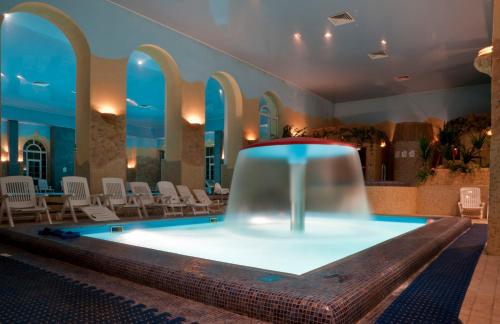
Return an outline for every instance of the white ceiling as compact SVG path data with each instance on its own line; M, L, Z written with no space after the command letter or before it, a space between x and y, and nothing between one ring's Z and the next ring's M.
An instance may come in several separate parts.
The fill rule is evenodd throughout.
M339 102L400 94L404 93L456 87L489 82L488 78L475 71L472 62L478 50L491 43L492 16L492 0L167 0L109 0L204 42L211 46L257 66L279 77L311 90L335 102ZM328 22L327 17L348 10L357 19L354 24L335 27ZM389 58L373 61L368 58L368 53L381 49L381 39L386 39ZM399 75L409 75L411 80L397 83L393 78ZM296 41L292 35L297 32L302 34L301 41ZM333 34L329 41L323 37L327 30Z

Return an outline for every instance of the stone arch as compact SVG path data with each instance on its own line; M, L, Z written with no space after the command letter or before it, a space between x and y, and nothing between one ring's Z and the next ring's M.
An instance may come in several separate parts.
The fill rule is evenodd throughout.
M90 47L85 36L74 20L61 10L45 3L35 2L27 2L16 5L8 13L27 13L35 15L47 20L60 29L69 41L73 48L76 59L76 123L76 170L76 174L89 177L90 173L89 165L90 153L90 68L91 54Z
M165 102L164 106L165 112L165 118L164 125L165 135L166 157L167 161L181 161L182 141L179 140L179 136L182 132L182 81L178 65L171 55L164 49L156 45L149 44L145 44L140 46L135 50L145 53L154 59L161 68L165 78Z
M234 77L228 73L223 71L219 71L210 76L219 82L223 89L225 95L224 100L225 109L224 112L224 142L223 146L224 150L224 165L230 170L234 169L238 153L243 144L243 100L240 88Z

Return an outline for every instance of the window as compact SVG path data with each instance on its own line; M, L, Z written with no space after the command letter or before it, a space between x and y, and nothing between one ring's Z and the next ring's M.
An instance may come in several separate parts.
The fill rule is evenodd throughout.
M259 138L262 140L277 138L278 136L278 121L277 110L270 100L264 97L261 99L261 103L259 111Z
M25 144L23 148L23 152L25 165L25 175L30 176L35 179L47 179L47 153L45 148L43 144L35 140L28 140Z
M212 180L213 182L215 175L215 161L214 150L214 146L210 146L205 148L206 149L205 160L205 168L206 172L205 179L208 180Z

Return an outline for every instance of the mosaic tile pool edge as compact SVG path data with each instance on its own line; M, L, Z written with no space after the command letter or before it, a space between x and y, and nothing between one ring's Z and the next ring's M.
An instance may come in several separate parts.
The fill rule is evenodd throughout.
M195 262L196 258L183 257L195 260L179 267L174 263L168 264L168 259L177 260L168 253L123 245L119 245L121 256L117 256L112 252L117 247L116 243L109 248L101 248L108 242L81 238L71 243L63 240L41 238L35 234L38 227L11 230L5 229L0 230L0 238L7 243L18 245L28 250L169 292L181 296L226 309L252 317L277 323L350 323L359 319L406 279L470 226L470 221L452 218L445 218L416 230L363 251L302 276L291 276L275 284L255 283L253 279L266 272L244 267L230 267L226 264L211 261ZM235 272L243 280L227 279L229 272ZM147 262L147 256L141 260L138 251L157 261ZM160 259L166 262L162 265L158 264ZM191 266L196 263L196 272Z

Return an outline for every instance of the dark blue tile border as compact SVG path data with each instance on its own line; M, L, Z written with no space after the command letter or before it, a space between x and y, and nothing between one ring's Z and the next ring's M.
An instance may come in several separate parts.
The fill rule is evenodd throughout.
M431 263L427 269L421 273L385 311L377 320L377 324L398 323L459 323L459 317L460 309L475 268L487 239L487 225L474 224L471 229L460 237L441 253L439 257Z

